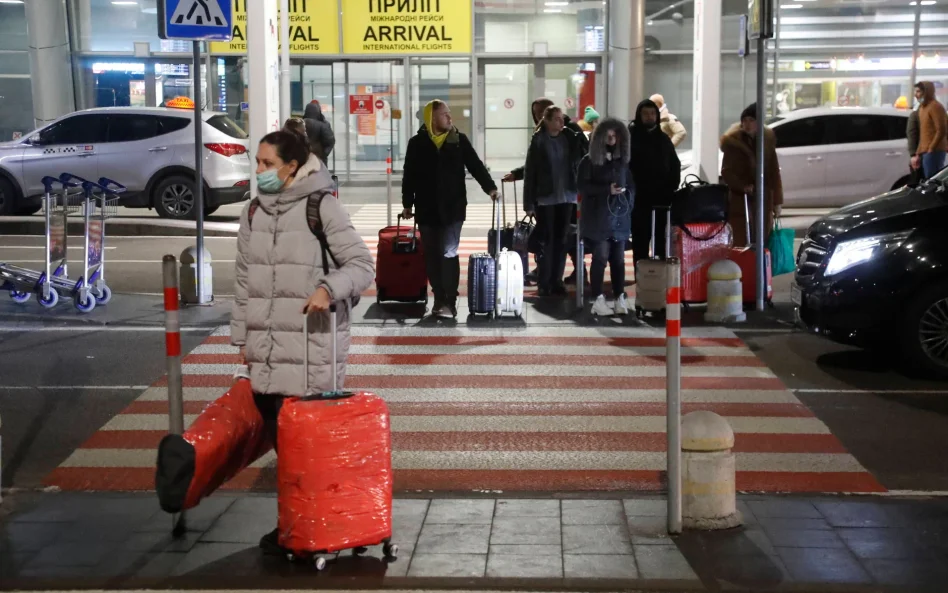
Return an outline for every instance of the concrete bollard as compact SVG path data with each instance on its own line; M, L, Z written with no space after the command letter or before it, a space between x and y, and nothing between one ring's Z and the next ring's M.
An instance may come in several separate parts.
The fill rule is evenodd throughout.
M735 261L724 259L712 263L708 270L707 301L707 308L704 318L706 322L717 323L742 322L746 321L746 315L743 310L742 273L740 266Z
M734 433L727 421L717 414L707 411L695 411L684 416L682 420L682 500L683 526L688 529L713 530L733 528L742 525L742 518L736 507L735 457L732 450L734 443Z
M213 300L212 256L206 247L203 251L203 264L204 272L202 289L204 298L199 300L197 292L197 247L188 247L181 253L180 260L180 280L179 280L181 301L185 304L210 304Z

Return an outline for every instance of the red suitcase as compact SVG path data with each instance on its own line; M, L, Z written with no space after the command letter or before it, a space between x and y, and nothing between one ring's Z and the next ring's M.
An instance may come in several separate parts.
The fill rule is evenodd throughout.
M387 301L412 302L427 301L427 279L421 235L415 223L410 230L400 225L402 215L398 215L397 225L386 227L379 231L379 239L376 264L376 285L378 302Z
M721 223L700 223L686 224L683 228L676 226L673 231L674 252L681 262L681 301L687 303L707 303L707 270L713 262L727 258L733 243L733 237L730 225L726 222Z
M173 513L192 508L249 465L270 451L274 446L266 432L263 419L255 403L249 378L240 377L224 395L206 407L183 435L166 435L159 444L156 478L156 489L162 510Z
M393 483L389 413L384 400L370 393L337 391L334 372L333 391L309 395L308 376L304 381L303 397L285 398L278 419L278 541L290 559L313 559L320 570L325 567L325 561L316 555L349 549L362 554L367 546L382 544L385 557L391 560L398 552L392 541L392 493ZM334 305L331 309L332 360L336 360L336 313ZM308 323L304 322L304 341L308 333ZM304 356L304 367L308 368L308 351Z
M735 262L740 266L742 273L742 290L744 303L756 303L756 250L752 247L737 247L730 250L728 258ZM770 252L765 247L764 262L765 266L766 292L765 300L769 303L773 299L772 276L772 265ZM750 241L751 235L749 206L746 194L744 198L745 212L746 236Z

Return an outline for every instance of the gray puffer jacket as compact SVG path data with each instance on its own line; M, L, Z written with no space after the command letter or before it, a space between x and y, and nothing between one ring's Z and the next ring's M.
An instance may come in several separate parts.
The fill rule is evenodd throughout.
M311 156L291 184L276 194L260 193L252 226L248 222L249 203L240 219L236 268L236 295L231 324L231 344L245 347L254 392L273 395L301 395L303 387L303 306L319 286L325 287L338 307L337 356L339 389L343 386L346 373L346 360L350 342L350 300L360 295L374 280L374 265L369 249L355 230L345 209L330 195L322 199L320 213L330 253L330 274L324 275L319 241L308 226L306 212L308 197L313 193L331 188L332 182L329 172L316 156ZM332 389L330 357L331 345L329 313L311 313L309 324L309 383L311 393Z

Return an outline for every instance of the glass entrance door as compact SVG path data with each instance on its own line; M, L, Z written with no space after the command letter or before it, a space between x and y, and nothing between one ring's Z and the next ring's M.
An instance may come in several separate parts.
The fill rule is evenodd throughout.
M491 170L506 172L523 165L530 140L535 128L530 106L535 98L546 97L553 101L574 121L581 119L586 106L597 107L597 100L605 95L602 88L601 63L597 57L594 61L573 62L551 59L525 61L507 60L482 60L478 62L479 76L483 81L483 106L479 128L483 133L485 162Z

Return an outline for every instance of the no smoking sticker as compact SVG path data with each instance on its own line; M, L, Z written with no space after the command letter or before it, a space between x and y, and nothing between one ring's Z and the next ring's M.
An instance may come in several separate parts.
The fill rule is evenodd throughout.
M513 108L515 104L513 99L507 98L509 99L505 99L504 104L504 105L507 109L511 109Z

